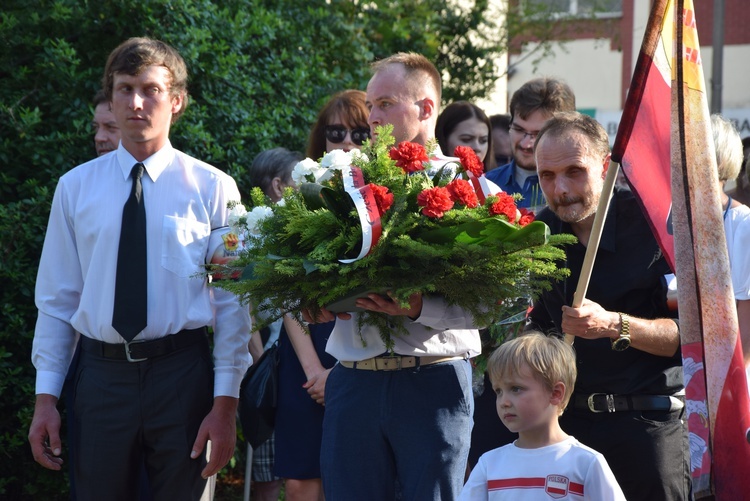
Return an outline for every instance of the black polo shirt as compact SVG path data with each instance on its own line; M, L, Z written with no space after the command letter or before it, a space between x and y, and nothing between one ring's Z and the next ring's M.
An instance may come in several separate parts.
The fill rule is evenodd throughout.
M616 188L610 205L586 296L607 310L622 312L641 318L668 318L676 316L668 310L666 299L667 286L664 276L671 272L633 194L628 189ZM587 394L600 392L618 394L672 394L682 388L681 356L679 351L672 357L660 357L632 348L619 352L612 350L610 339L588 340L576 337L574 344L577 359L578 375L575 392ZM546 333L561 334L562 305L571 305L586 251L583 245L578 242L565 248L567 259L564 265L572 271L568 280L554 282L552 290L544 293L534 303L527 328L536 328ZM573 233L570 225L561 221L548 207L536 217L549 226L553 234Z

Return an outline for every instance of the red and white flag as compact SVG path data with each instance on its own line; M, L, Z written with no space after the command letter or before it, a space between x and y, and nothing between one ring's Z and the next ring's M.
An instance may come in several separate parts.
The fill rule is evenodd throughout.
M686 393L693 487L696 500L714 495L717 500L749 499L743 482L750 469L750 406L725 240L715 156L693 5L692 0L655 0L612 155L614 161L619 161L650 222L664 253L677 275L681 342Z

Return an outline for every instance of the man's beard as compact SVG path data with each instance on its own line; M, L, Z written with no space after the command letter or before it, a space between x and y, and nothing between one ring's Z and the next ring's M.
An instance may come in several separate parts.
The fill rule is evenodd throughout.
M589 217L595 213L598 203L599 197L593 197L587 205L585 202L585 198L581 196L572 197L570 196L563 196L548 201L548 203L555 214L563 221L570 224L577 223ZM576 204L579 207L573 208Z

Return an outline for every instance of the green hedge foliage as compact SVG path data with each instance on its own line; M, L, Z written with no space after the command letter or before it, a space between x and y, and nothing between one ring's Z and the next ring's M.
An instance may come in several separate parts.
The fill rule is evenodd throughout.
M177 147L234 175L243 193L247 193L246 168L261 150L278 146L304 151L306 137L319 108L332 93L347 88L364 88L369 77L369 62L399 50L419 51L434 61L447 75L444 101L482 97L498 77L491 62L504 49L500 40L505 33L483 15L488 2L478 0L470 9L435 0L374 1L340 0L3 0L0 10L0 279L0 306L0 499L67 499L67 475L42 469L33 462L26 438L33 409L35 375L30 356L36 313L33 299L35 277L54 187L61 173L95 156L90 124L92 113L91 99L98 88L108 52L129 36L148 36L164 40L179 49L190 69L191 105L173 129L172 142ZM484 37L477 29L491 27Z

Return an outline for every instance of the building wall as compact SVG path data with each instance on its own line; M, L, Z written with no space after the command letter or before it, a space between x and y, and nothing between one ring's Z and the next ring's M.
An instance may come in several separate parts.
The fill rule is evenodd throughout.
M634 69L651 8L651 0L623 0L623 16L617 20L610 19L570 22L567 36L573 39L554 51L556 55L543 61L535 69L528 60L522 61L527 51L533 48L533 43L527 44L525 51L510 55L509 63L514 70L507 81L508 96L529 79L538 76L556 76L568 82L576 93L578 109L592 110L610 120L619 117ZM750 10L746 0L725 0L724 47L722 101L722 113L736 122L743 136L750 136L750 27ZM711 103L711 81L713 58L713 1L694 0L708 99Z
M526 64L517 65L516 70L508 81L508 91L511 95L528 80L539 77L553 77L561 79L568 83L576 94L576 104L578 108L596 108L621 109L621 98L622 52L612 50L609 40L597 40L574 40L557 49L555 57L545 60L536 68ZM536 44L529 44L531 49Z

